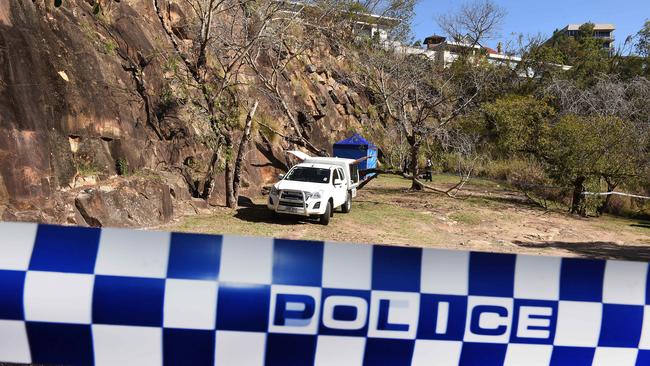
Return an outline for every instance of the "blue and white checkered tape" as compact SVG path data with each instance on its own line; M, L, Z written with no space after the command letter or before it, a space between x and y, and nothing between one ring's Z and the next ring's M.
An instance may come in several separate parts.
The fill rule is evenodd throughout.
M648 263L641 263L379 246L114 229L97 229L29 224L0 223L0 362L93 365L325 365L650 365L650 298L647 291Z

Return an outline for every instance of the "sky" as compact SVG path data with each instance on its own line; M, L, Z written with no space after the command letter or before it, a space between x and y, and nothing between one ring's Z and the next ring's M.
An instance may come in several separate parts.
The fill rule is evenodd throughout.
M507 10L507 15L501 30L501 39L488 41L487 44L495 49L498 42L518 39L512 34L536 35L540 33L549 37L555 29L560 29L570 23L582 23L588 21L595 23L612 23L616 25L615 37L617 46L621 46L628 35L636 34L642 27L646 19L650 19L650 0L511 0L492 0ZM435 20L436 16L457 9L461 1L455 0L420 0L412 26L416 40L422 40L430 34L443 34Z

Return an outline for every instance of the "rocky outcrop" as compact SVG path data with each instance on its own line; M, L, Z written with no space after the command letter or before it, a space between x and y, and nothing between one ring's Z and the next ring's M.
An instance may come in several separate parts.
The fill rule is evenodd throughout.
M149 1L116 1L110 11L100 17L92 15L90 1L70 0L56 10L48 0L1 0L0 5L0 215L2 219L117 226L153 225L169 219L172 207L181 208L184 200L190 202L212 154L204 142L209 129L199 124L182 104L169 96L169 83L164 72L168 58L158 56L172 49ZM286 71L286 96L305 137L314 145L331 152L331 144L368 121L366 98L349 84L343 60L326 43L308 51L300 64ZM289 165L283 150L293 147L266 128L255 126L242 179L242 189L258 191ZM260 95L250 95L262 101L257 116L278 131L286 132L292 128L277 107ZM157 181L123 183L119 178L143 171L156 171ZM224 179L218 175L212 204L220 203ZM112 188L106 192L107 181Z
M141 178L122 182L116 186L103 186L85 189L76 196L74 202L83 224L94 227L112 226L117 227L138 227L158 225L172 218L173 210L170 188L166 183Z

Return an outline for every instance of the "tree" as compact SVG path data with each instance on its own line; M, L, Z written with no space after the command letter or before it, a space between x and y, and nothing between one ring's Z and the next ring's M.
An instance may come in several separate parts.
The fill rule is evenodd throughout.
M582 117L570 114L562 117L550 130L548 136L543 142L541 156L548 165L548 169L550 176L560 183L569 185L573 187L571 213L586 216L587 212L584 195L586 183L590 180L605 178L611 191L624 179L635 176L640 166L636 158L640 157L638 149L637 137L631 124L624 120L614 117Z
M566 59L565 55L556 47L549 47L546 43L546 38L540 35L525 37L521 34L518 39L518 48L515 52L521 56L521 61L515 66L516 74L526 76L521 82L524 87L522 91L524 93L534 92L537 87L545 85L549 81L559 76L563 71L563 65L565 65Z
M484 115L487 123L488 132L493 139L495 149L499 156L505 158L516 154L535 155L539 153L538 149L542 140L546 136L548 127L555 114L555 110L544 101L531 96L509 95L483 106Z
M171 5L161 6L162 0L153 0L154 6L160 22L173 47L172 59L178 59L184 67L176 67L174 76L191 104L197 111L197 118L204 119L212 132L212 139L208 142L212 147L212 156L204 180L201 196L207 199L211 196L217 164L223 159L225 173L226 205L231 208L236 206L237 200L235 193L234 184L239 181L240 167L233 165L235 137L239 130L240 109L245 106L241 103L240 96L245 56L256 46L274 17L281 9L281 2L272 1L236 0L188 0L184 3L187 7L188 13L183 34L174 31L168 21L170 15L165 12ZM235 164L241 164L241 159L237 159Z
M420 149L429 139L443 139L446 135L444 128L452 121L467 110L480 92L480 79L464 80L474 84L472 88L462 82L450 69L445 70L436 66L434 62L422 55L412 55L395 52L377 47L366 51L361 61L363 66L362 81L381 108L383 127L394 124L404 137L410 148L409 170L412 175L412 189L421 190L424 186L418 181Z
M328 22L337 22L346 21L340 18L341 11L341 4L335 1L329 2L316 3L308 7L303 4L296 5L294 9L295 16L279 16L270 24L264 37L260 39L259 47L247 53L245 58L248 66L255 74L260 82L261 89L274 105L278 105L285 116L289 120L292 130L291 134L283 136L287 141L305 148L315 154L325 156L327 152L311 143L306 133L300 125L296 113L287 101L288 93L284 87L289 80L286 73L290 65L297 63L304 56L305 52L314 47L321 34L320 26ZM339 30L342 27L327 27ZM303 18L308 20L302 22Z
M411 20L415 15L415 7L419 0L362 0L360 1L354 1L362 4L367 11L369 13L398 20L389 30L389 38L403 42L409 41L411 36L411 27L410 29Z
M594 24L589 22L581 25L576 36L568 36L564 32L556 31L549 41L544 43L543 47L550 47L556 50L561 56L561 64L572 67L566 72L567 78L575 81L583 86L589 86L594 84L600 76L613 72L614 60L609 50L604 48L601 39L594 37Z
M641 57L650 58L650 20L646 20L642 29L636 35L637 39L635 47L637 52Z
M463 3L455 13L447 14L438 16L437 22L442 30L457 41L468 40L471 46L484 46L484 41L494 39L498 34L505 18L507 14L506 10L491 0L474 0L471 2Z

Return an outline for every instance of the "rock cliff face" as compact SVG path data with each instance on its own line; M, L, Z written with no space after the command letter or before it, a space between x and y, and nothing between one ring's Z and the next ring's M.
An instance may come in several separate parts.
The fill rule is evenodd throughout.
M93 225L129 226L152 225L170 219L173 208L179 209L191 199L190 188L201 174L211 154L202 139L204 128L196 124L184 109L166 99L165 57L160 56L171 48L150 1L122 0L105 13L98 16L91 15L91 5L82 0L66 1L67 6L55 10L49 0L2 0L0 4L0 217L5 220L22 220ZM302 63L287 71L287 102L293 107L304 134L316 146L331 151L331 143L353 131L360 131L367 122L367 99L347 82L345 59L326 44L307 52ZM243 175L243 188L254 191L271 182L287 164L283 150L290 146L267 129L258 126L255 130ZM263 100L257 118L281 132L288 128L286 120L269 102ZM218 177L212 203L221 202L223 179Z

